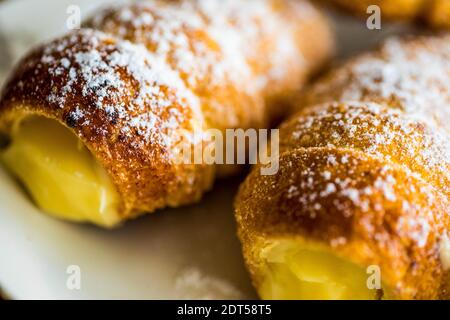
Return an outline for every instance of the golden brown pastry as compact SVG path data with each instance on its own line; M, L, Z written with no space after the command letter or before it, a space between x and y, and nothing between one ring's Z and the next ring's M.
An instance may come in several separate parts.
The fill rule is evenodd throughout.
M109 227L140 214L168 206L175 207L195 202L210 188L216 174L216 166L203 164L180 164L181 150L207 144L199 134L207 129L248 128L266 127L273 118L283 113L271 103L289 97L331 54L333 43L329 25L323 16L307 1L285 0L254 0L248 1L196 0L160 1L156 0L105 9L86 22L84 28L37 48L20 62L3 90L0 102L0 131L11 140L2 157L7 167L23 183L39 206L51 214L74 221L86 221Z
M301 110L280 126L279 172L274 175L262 176L256 166L241 187L236 200L236 217L246 263L261 298L317 299L450 299L450 294L450 94L450 35L406 40L391 39L376 52L363 55L332 71L305 92Z
M365 15L368 7L372 5L377 5L381 8L382 16L389 19L416 20L422 20L434 27L450 27L450 1L446 0L325 0L333 3L338 6L353 12L354 13L360 15Z

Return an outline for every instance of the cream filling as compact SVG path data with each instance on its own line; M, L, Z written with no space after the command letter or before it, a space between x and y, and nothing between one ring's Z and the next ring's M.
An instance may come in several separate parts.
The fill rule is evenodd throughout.
M56 121L36 116L30 116L22 121L17 127L12 134L10 143L2 153L1 158L8 169L24 186L39 207L48 214L60 218L77 222L90 222L101 226L112 227L120 221L118 210L119 204L119 198L115 188L104 170L81 141L68 129Z
M326 250L300 244L296 241L276 241L261 254L265 262L264 279L259 289L260 296L264 299L327 300L356 300L360 299L365 300L380 299L383 294L383 290L369 289L367 282L370 275L366 273L365 269L341 258Z

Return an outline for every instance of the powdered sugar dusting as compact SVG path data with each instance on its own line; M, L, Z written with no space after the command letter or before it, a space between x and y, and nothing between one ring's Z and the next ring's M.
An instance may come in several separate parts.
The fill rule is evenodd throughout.
M346 148L363 151L373 156L390 161L406 167L422 179L432 183L448 195L450 195L450 142L445 131L428 125L427 122L422 122L415 117L411 117L407 113L375 103L347 102L321 105L304 111L301 116L297 116L282 127L281 136L282 148L289 148L293 146L306 148L313 147ZM328 162L333 165L336 161L333 156L329 156ZM327 175L327 171L322 174Z
M448 219L444 216L448 203L442 194L434 186L423 181L407 168L366 155L361 152L348 149L341 149L321 147L308 149L300 148L284 155L292 161L286 161L284 169L287 173L282 178L287 187L282 195L283 206L288 207L290 211L283 213L299 217L299 221L303 221L303 226L316 223L325 228L324 220L332 219L330 226L336 223L341 227L350 224L355 224L366 234L373 234L380 243L387 243L389 235L384 232L377 233L373 228L386 218L397 235L410 240L418 249L427 246L436 228L442 226L435 220ZM344 240L349 240L338 233L334 235L331 232L330 245L339 246L347 242L337 241L337 237ZM265 188L272 189L275 195L279 187L276 179L268 179L274 183L269 185L266 180ZM388 214L389 210L405 210L405 215L392 216ZM334 162L327 161L326 154L333 156ZM437 208L436 204L442 201L442 207ZM303 163L302 167L296 167L295 163ZM343 158L347 159L344 165ZM305 219L310 222L305 224Z
M331 99L342 101L354 101L381 102L402 110L410 116L419 118L423 121L429 121L433 125L438 124L450 132L449 123L443 119L450 119L450 108L444 107L450 104L450 94L448 90L448 83L450 83L450 36L446 35L435 37L419 38L412 41L406 41L394 38L387 41L378 53L366 54L334 72L327 81L317 84L313 90L313 101Z
M155 1L139 3L128 6L114 8L100 12L87 24L92 27L131 41L144 44L150 51L166 62L177 71L190 89L202 98L210 99L210 92L218 90L223 91L231 87L244 94L253 97L258 95L262 89L276 90L280 83L285 84L287 75L304 72L305 64L302 58L303 53L297 42L295 28L299 28L298 20L294 24L282 18L274 9L274 0L180 0L176 5L163 1ZM307 21L317 17L317 13L309 3L297 0L292 6L298 19ZM214 104L214 108L226 110L230 108L217 99L205 104ZM261 59L261 51L267 54ZM294 89L296 81L291 81ZM270 50L264 47L270 45Z
M346 217L352 216L356 211L348 207L349 202L361 212L380 212L392 206L409 213L405 220L401 215L395 223L398 234L405 232L404 236L413 240L417 248L425 247L436 229L441 227L443 222L436 223L437 214L448 214L450 194L450 106L450 37L445 35L404 41L396 39L389 40L379 51L359 57L328 75L325 79L314 86L305 95L306 107L282 126L280 135L281 151L321 154L326 165L301 171L302 177L287 188L286 198L300 203L303 211L308 213L311 219L315 219L328 203L329 199L334 199L332 206ZM368 185L358 168L362 164L358 158L363 156L383 165ZM446 242L441 240L441 260L446 261ZM386 235L379 234L377 240L382 242ZM414 179L417 183L405 183L405 179ZM360 222L368 228L372 228L372 223ZM436 210L436 203L441 203L442 207ZM372 168L366 168L364 174L368 174ZM418 214L411 220L411 213ZM345 169L345 176L339 171Z
M177 73L172 70L165 62L150 54L145 47L133 44L127 41L117 41L101 32L84 29L76 33L53 43L45 47L40 67L47 69L51 76L69 75L64 79L61 91L54 90L48 97L48 102L56 104L63 108L67 100L80 93L84 97L93 99L96 108L104 111L111 122L123 121L125 125L121 127L121 133L126 136L135 132L142 137L144 142L155 142L166 145L170 145L170 129L174 129L177 123L183 122L183 115L175 108L171 109L175 104L194 110L199 107L197 98L187 89ZM81 119L85 118L89 109L78 106L69 114L69 118L80 123ZM138 83L138 89L126 103L123 98L130 95L130 81L134 84ZM162 122L160 113L168 111L169 117ZM64 53L64 59L56 58L60 53ZM81 125L89 125L89 122L81 122ZM162 130L158 130L159 126L163 126Z

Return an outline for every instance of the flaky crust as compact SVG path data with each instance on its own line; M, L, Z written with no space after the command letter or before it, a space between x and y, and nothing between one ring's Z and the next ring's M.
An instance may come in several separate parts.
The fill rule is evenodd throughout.
M384 18L395 20L422 21L433 27L442 28L450 28L450 2L446 0L323 0L326 2L330 2L337 6L360 16L367 16L367 10L369 6L376 5L380 7L383 19Z
M216 166L200 164L179 164L180 152L186 145L191 148L206 142L193 133L201 134L205 129L266 127L277 112L270 102L288 97L303 84L307 77L327 59L332 49L332 36L327 22L312 5L304 1L278 0L226 1L212 0L181 0L177 1L151 1L105 9L86 22L84 28L37 48L20 62L3 90L0 102L0 128L3 134L9 135L14 125L26 115L41 115L58 121L73 131L86 145L112 178L122 201L121 215L124 219L167 206L178 206L198 201L204 192L210 188L216 175ZM313 39L307 31L315 29L321 36Z
M443 260L443 249L447 245L450 227L450 134L448 122L442 118L450 108L450 93L447 86L450 79L449 36L406 40L390 40L378 51L356 58L325 76L305 92L300 111L280 126L280 170L274 176L262 176L256 166L241 187L236 200L236 215L245 258L257 288L262 282L264 263L261 257L262 250L275 240L290 239L312 243L330 250L336 254L363 267L374 265L380 266L384 283L391 289L394 299L449 299L450 288L448 262Z

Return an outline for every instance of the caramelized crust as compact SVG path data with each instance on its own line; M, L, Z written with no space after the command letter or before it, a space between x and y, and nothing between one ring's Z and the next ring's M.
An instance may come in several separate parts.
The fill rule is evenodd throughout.
M335 254L364 268L370 265L379 265L383 280L395 299L448 299L450 290L448 262L448 239L450 227L450 131L445 117L450 107L450 97L447 85L450 77L448 36L407 40L391 40L376 52L364 55L331 72L306 91L301 110L280 126L280 171L274 176L261 176L259 167L255 167L240 189L236 202L236 217L245 257L257 289L264 279L264 262L260 254L273 242L282 239L293 239L327 248Z
M124 219L167 206L178 206L198 201L204 192L210 188L215 177L216 167L202 164L180 164L180 151L207 143L197 136L209 128L233 128L266 127L273 118L270 101L290 96L331 53L332 37L327 21L306 1L280 0L223 1L219 0L184 0L180 1L153 1L116 7L98 12L93 19L85 23L87 27L37 48L20 62L3 90L0 102L0 129L3 134L10 135L12 129L26 115L42 115L56 120L72 130L85 144L108 173L116 187L122 202L120 213ZM321 34L312 40L308 32L312 28Z

